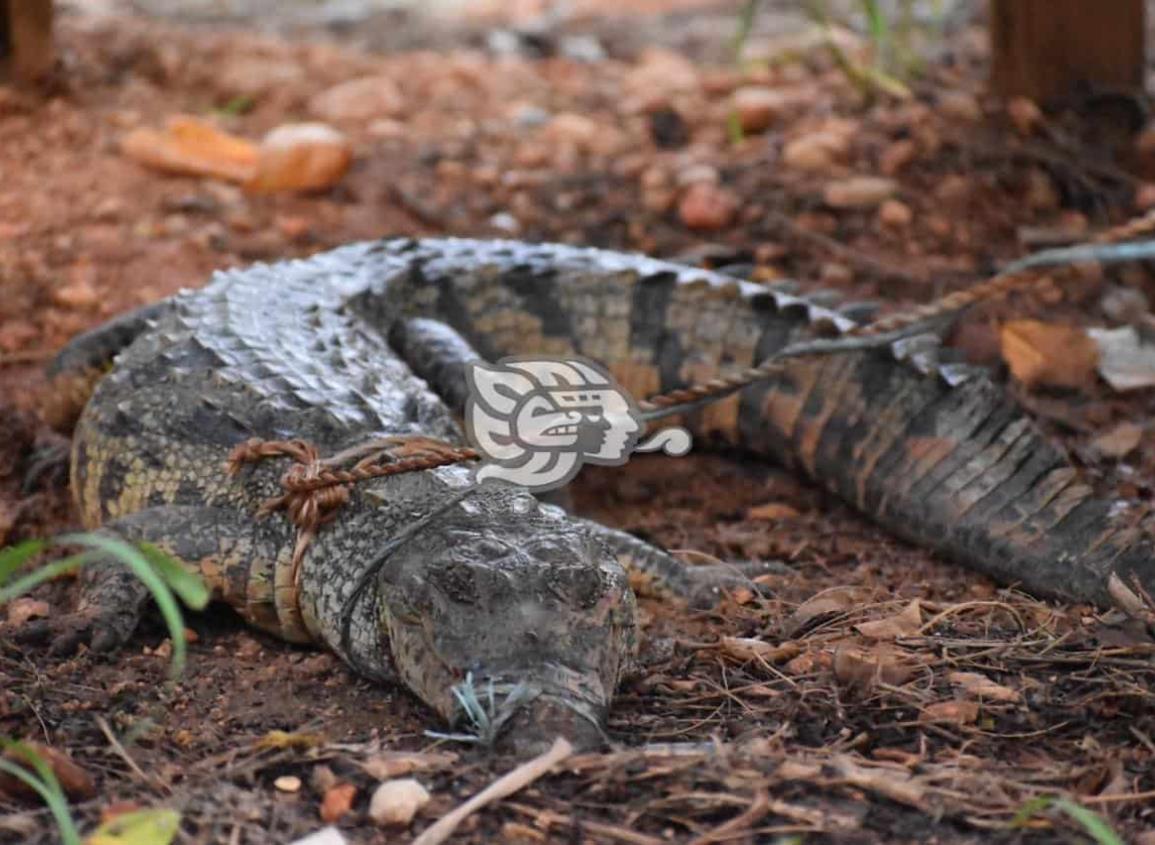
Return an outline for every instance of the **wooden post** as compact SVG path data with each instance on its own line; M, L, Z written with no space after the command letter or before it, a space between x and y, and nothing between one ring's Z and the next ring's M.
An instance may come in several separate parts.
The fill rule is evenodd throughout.
M997 94L1006 97L1022 95L1043 103L1062 101L1082 91L1140 94L1144 86L1144 66L1145 4L1143 0L991 0L992 87Z
M0 0L0 79L9 78L24 82L33 82L43 77L54 68L55 60L52 37L53 11L52 0Z

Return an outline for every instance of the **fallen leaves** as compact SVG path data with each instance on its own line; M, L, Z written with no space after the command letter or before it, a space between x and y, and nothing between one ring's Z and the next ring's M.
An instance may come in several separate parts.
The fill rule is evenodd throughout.
M1018 691L995 682L983 674L971 672L955 671L948 675L949 682L960 688L969 695L981 699L1010 703L1019 703L1022 697Z
M978 702L966 700L950 700L928 704L920 710L919 721L923 723L946 723L958 725L972 724L977 720L979 713L979 706Z
M304 750L310 749L324 744L325 738L319 734L309 733L289 732L278 730L272 730L263 735L256 743L256 747L260 749L281 750L290 748Z
M170 118L163 130L140 128L129 133L121 140L121 148L125 155L149 167L174 174L206 176L242 183L250 179L256 166L258 153L256 145L222 131L205 120L183 115Z
M127 156L150 168L173 174L210 177L240 184L257 192L322 190L336 184L350 167L353 147L342 133L323 123L284 124L268 133L260 145L226 132L209 122L192 116L179 115L169 119L164 129L138 128L128 133L121 141L121 150Z
M850 689L867 690L880 684L897 687L901 686L915 676L920 667L919 663L900 651L880 645L870 649L844 644L835 649L833 659L833 675L840 684Z
M47 602L25 596L12 600L7 607L7 622L14 626L20 626L32 619L47 617L51 612L51 607Z
M832 589L818 594L799 605L784 623L784 628L789 637L795 637L805 631L837 618L858 604L858 594L855 590Z
M339 783L325 790L322 800L319 814L322 821L333 823L338 821L351 811L358 787L350 783Z
M887 618L860 623L854 626L858 632L869 639L880 640L891 640L916 635L921 629L923 622L920 602L916 599L910 602L900 613Z
M1090 444L1092 450L1103 457L1117 460L1125 457L1138 447L1144 434L1144 428L1136 423L1128 422L1122 422L1094 438Z
M35 742L22 742L6 749L3 759L35 773L29 762L26 751L36 755L49 767L67 796L75 800L84 800L94 797L96 793L95 783L88 771L77 763L66 752ZM7 773L0 773L0 794L35 800L37 793L21 780Z
M383 781L415 772L440 770L452 766L459 756L451 752L382 752L371 757L361 764L361 768L370 776L377 780Z
M1082 328L1053 324L1028 319L1007 321L1000 328L1000 343L1002 356L1016 379L1029 389L1040 387L1085 388L1093 383L1096 365L1099 361L1099 348Z
M760 660L770 663L781 663L792 659L800 654L803 646L796 642L787 642L775 645L760 639L723 636L719 644L723 653L730 657L740 661Z
M745 515L746 520L761 521L780 521L794 519L800 515L798 510L786 504L772 502L748 508Z

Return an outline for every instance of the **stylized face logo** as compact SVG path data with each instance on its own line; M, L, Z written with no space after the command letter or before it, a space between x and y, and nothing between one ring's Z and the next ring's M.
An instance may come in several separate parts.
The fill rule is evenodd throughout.
M476 473L476 479L501 478L541 492L567 484L585 462L612 465L625 463L632 451L662 448L670 454L684 454L689 448L689 434L680 429L666 431L639 446L637 441L643 429L643 416L633 401L601 366L584 359L547 360L513 358L494 365L475 363L466 368L470 394L466 407L466 425L470 438L485 460Z

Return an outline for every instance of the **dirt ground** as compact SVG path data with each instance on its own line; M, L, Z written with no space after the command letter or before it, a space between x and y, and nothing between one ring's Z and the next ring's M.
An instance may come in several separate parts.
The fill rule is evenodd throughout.
M735 13L683 3L614 3L546 31L509 21L495 43L492 20L443 29L401 17L260 36L227 23L68 13L60 23L61 69L48 91L0 90L0 544L74 527L66 490L48 479L29 491L20 487L35 447L48 437L34 413L45 389L42 366L68 337L113 315L205 281L214 269L305 255L353 240L400 234L498 236L623 248L702 264L748 264L755 279L797 278L801 287L898 308L983 279L1001 263L1047 244L1077 240L1134 216L1152 201L1147 162L1132 141L1143 115L1120 98L1087 98L1078 119L1062 111L1046 119L985 99L983 20L956 16L907 100L866 98L788 14L771 9L747 47L765 60L740 68L727 56ZM610 724L613 750L576 757L520 793L469 818L453 842L1086 842L1084 829L1060 812L1017 815L1037 795L1066 795L1103 816L1127 842L1155 842L1155 647L1118 613L1038 602L899 542L788 472L734 455L695 455L680 460L638 459L623 469L588 471L576 485L578 510L699 559L782 559L792 572L767 578L774 595L697 614L643 600L646 638L673 648L621 691ZM123 654L58 659L0 642L0 732L65 751L95 779L95 792L73 804L84 830L115 808L169 806L182 812L180 843L285 843L321 827L322 794L340 781L357 787L353 806L335 822L354 843L405 842L516 762L423 735L432 718L407 693L362 682L330 656L276 642L217 609L188 619L194 636L186 675L165 683L168 645L154 619ZM160 175L123 156L118 139L181 112L214 117L229 130L254 139L282 122L310 119L312 98L344 80L372 74L396 80L396 98L376 115L338 121L356 148L352 172L322 195L251 195L220 181ZM1007 385L1104 486L1148 502L1155 471L1150 390L1120 398L1101 384L1050 392ZM1070 324L1118 325L1119 290L1155 298L1155 276L1144 266L1057 273L1050 289L969 315L952 342L1003 379L995 322L1011 314ZM381 830L367 819L368 798L380 778L410 771L433 797L409 830ZM54 842L48 812L0 792L0 842ZM751 84L785 92L767 129L729 136L733 92ZM883 175L896 181L889 202L833 208L825 189L851 175ZM1143 428L1135 446L1110 458L1100 439L1126 420ZM792 165L791 145L810 138L835 150L811 170ZM58 610L76 599L67 580L36 593ZM301 778L296 792L274 785L286 774ZM596 42L604 56L566 55Z

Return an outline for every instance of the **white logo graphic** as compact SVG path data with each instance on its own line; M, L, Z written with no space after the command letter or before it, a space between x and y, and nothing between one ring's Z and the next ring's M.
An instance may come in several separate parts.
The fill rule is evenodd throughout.
M662 451L678 457L687 453L691 445L690 433L680 428L666 428L639 444L646 418L633 400L600 365L587 359L572 357L564 359L506 358L496 364L472 363L465 369L469 392L465 412L465 424L470 440L483 457L474 475L479 482L493 477L514 482L538 493L568 484L584 464L621 465L633 451Z

